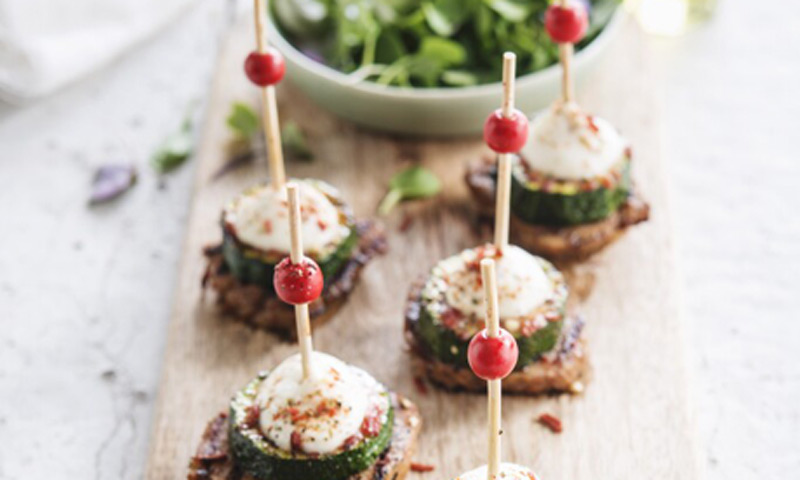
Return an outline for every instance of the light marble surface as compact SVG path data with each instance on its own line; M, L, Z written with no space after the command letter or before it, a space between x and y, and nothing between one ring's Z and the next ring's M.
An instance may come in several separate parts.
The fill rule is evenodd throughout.
M0 480L47 478L122 480L141 478L173 287L194 167L190 163L160 182L149 172L146 159L163 135L179 123L188 103L205 95L212 71L217 40L226 23L226 5L220 0L204 0L186 19L93 78L36 104L22 107L0 106L0 203L6 206L0 248L0 425ZM653 40L665 84L667 154L684 279L690 356L700 428L710 479L788 478L800 471L800 348L800 323L794 321L799 300L800 225L791 209L797 205L794 183L800 176L793 138L800 113L800 94L795 83L800 75L800 47L794 38L800 16L800 4L786 2L779 8L763 8L742 0L722 0L714 21L683 38ZM110 162L134 162L140 169L140 182L124 199L102 208L86 209L86 196L94 165Z

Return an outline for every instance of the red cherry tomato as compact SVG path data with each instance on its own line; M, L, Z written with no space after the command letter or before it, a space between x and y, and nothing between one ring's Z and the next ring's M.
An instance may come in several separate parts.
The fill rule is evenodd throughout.
M263 87L276 84L281 81L285 73L285 64L283 56L275 49L271 47L265 53L253 52L247 56L244 67L246 73L249 79L255 84Z
M584 36L588 28L588 13L586 8L581 2L573 2L566 6L556 5L550 5L547 9L545 15L545 26L548 33L552 40L557 43L575 43L581 40Z
M275 268L273 280L276 293L280 299L287 303L294 305L309 303L317 299L321 294L324 282L322 272L314 260L304 257L303 261L297 264L292 263L291 259L287 257L280 262Z
M516 109L512 113L510 117L503 117L501 108L490 114L484 125L484 140L491 149L498 153L515 153L521 150L526 142L528 134L528 119L523 113Z
M468 349L468 362L475 375L485 380L494 380L504 378L510 374L516 365L518 357L518 347L515 339L509 332L501 328L498 337L489 337L487 329L485 329L475 335L470 342Z

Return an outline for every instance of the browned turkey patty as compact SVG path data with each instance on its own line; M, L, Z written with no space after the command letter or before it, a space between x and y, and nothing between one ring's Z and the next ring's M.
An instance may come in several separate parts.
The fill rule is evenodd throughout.
M418 408L409 399L393 393L392 400L395 413L392 436L389 446L372 467L365 471L347 478L349 480L402 480L408 472L416 447L422 423ZM190 461L188 480L256 480L251 475L241 472L236 466L229 449L228 439L229 423L227 413L221 413L209 422L194 456Z
M579 317L573 315L565 318L561 336L554 350L521 370L515 371L502 381L503 392L517 394L537 394L551 392L561 392L580 393L590 378L591 370L586 343L581 336L585 322ZM416 334L420 311L420 293L423 282L419 281L412 286L407 303L405 315L405 335L411 351L414 374L420 377L427 378L437 385L449 390L482 391L486 390L486 382L478 377L466 366L461 367L442 362L433 356Z
M649 205L640 198L634 191L616 212L605 219L587 224L568 226L551 226L531 224L518 219L512 214L511 221L511 238L519 246L548 258L566 260L586 258L599 251L615 240L631 226L646 221L649 217ZM488 159L484 159L469 166L464 177L481 215L487 217L494 217L496 184L494 176L496 168L494 162Z
M227 270L219 245L205 249L208 262L203 281L203 286L210 286L217 294L217 302L225 313L252 326L276 332L290 338L295 338L295 319L293 306L286 304L276 297L274 293L263 288L258 285L242 283ZM355 286L362 270L373 257L386 252L387 243L384 231L374 221L365 220L355 223L360 238L349 259L335 278L325 285L322 295L308 306L314 327L320 325L332 317L344 302Z

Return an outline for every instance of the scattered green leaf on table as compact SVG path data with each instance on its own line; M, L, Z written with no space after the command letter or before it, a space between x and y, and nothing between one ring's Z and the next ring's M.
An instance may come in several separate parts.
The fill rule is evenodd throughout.
M295 122L289 121L283 127L281 133L281 140L284 151L284 153L293 158L298 160L311 161L314 157L313 153L308 146L305 136L301 129Z
M250 106L242 102L237 102L232 103L231 110L226 121L229 128L233 131L236 136L241 138L250 139L258 132L260 123L258 115Z
M378 210L381 215L386 215L401 201L410 199L430 197L436 195L441 189L441 183L437 176L429 170L418 165L415 165L395 174L390 181L389 186L389 190L381 202L379 206Z
M167 137L151 158L151 165L158 173L165 173L181 165L193 153L194 142L193 129L191 120L187 118L183 123L180 129Z

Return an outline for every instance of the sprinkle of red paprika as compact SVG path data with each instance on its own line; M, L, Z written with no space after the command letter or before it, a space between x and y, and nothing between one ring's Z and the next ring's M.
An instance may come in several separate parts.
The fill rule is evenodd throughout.
M362 422L360 429L361 434L368 438L375 437L379 434L381 429L381 424L380 419L377 415L371 414L366 416Z
M421 377L415 376L414 379L414 384L417 391L419 393L422 395L427 395L428 391L428 389L427 385L423 379Z
M552 415L547 413L542 413L538 418L538 422L543 425L550 429L553 433L560 433L563 431L563 427L562 423L560 419Z
M292 433L290 437L290 441L292 452L302 452L303 450L302 441L302 437L300 432L295 430Z
M433 465L425 464L414 462L412 462L410 466L410 470L414 472L420 473L424 473L433 471L435 468Z

